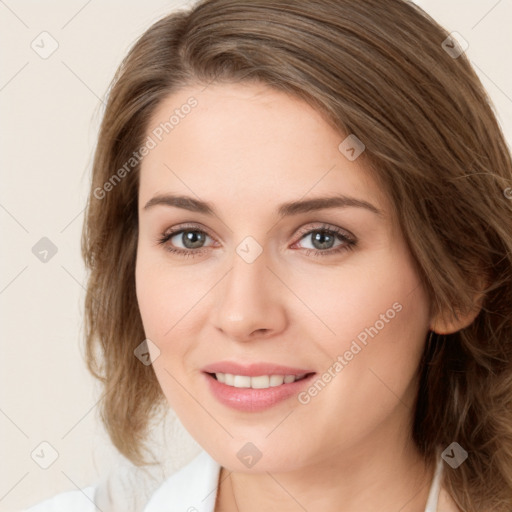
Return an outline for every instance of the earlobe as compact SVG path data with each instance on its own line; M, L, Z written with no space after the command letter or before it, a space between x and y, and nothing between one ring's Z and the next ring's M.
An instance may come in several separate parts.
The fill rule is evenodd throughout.
M453 318L447 319L443 316L439 315L432 321L429 329L437 334L445 335L454 333L467 327L472 323L478 314L481 308L477 308L476 311L474 310L468 314L463 316L459 315L457 319Z
M469 326L475 319L481 311L485 293L481 292L474 298L474 307L468 312L463 313L457 308L457 318L450 314L445 312L440 313L434 317L430 325L430 330L438 334L443 335L451 334L461 330Z

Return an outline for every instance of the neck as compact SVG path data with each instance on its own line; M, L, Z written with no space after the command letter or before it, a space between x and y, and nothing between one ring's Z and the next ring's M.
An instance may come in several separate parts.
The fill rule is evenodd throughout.
M254 512L264 510L279 510L283 512L304 512L304 510L321 510L325 512L355 512L373 510L381 512L424 512L434 471L433 467L428 468L418 453L398 453L384 447L378 452L373 454L366 462L352 465L340 464L335 461L286 473L263 473L253 474L230 472L222 467L215 512Z
M263 510L279 510L283 512L300 512L318 510L325 512L357 512L375 510L382 512L424 512L435 469L434 465L427 466L410 437L410 417L402 410L388 419L385 425L380 424L377 430L345 449L331 449L312 464L295 467L288 471L278 472L261 471L257 473L232 472L221 467L215 512L259 512Z

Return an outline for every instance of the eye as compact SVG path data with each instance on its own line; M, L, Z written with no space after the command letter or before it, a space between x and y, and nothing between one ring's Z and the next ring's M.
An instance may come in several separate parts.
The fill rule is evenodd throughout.
M182 226L175 230L165 232L158 238L157 243L164 246L167 251L188 257L190 256L194 257L207 251L203 246L205 242L206 238L211 238L206 232L193 226L192 226L187 229L187 227ZM178 246L181 242L182 247Z
M343 251L355 248L357 241L354 237L340 228L323 225L323 226L300 233L303 235L300 240L310 239L312 248L306 248L306 255L312 254L316 256L323 256L337 254ZM339 244L335 246L336 240L339 240Z

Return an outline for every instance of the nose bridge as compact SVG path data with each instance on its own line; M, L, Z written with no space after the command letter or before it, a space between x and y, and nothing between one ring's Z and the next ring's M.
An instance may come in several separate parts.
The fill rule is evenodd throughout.
M247 237L235 248L235 252L231 260L231 269L227 277L224 296L227 302L232 300L241 306L245 303L269 300L269 279L273 276L267 267L269 263L268 252L253 237Z
M283 306L280 302L278 289L275 282L276 278L270 270L269 251L265 249L253 237L246 237L236 248L231 260L231 267L220 290L220 295L216 310L216 325L228 335L241 339L248 337L254 330L261 330L272 331L281 328L284 320Z

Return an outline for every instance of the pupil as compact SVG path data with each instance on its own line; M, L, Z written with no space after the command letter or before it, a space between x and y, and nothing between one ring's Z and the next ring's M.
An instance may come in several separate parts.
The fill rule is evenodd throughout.
M188 231L183 233L183 242L185 247L193 249L201 246L202 243L204 243L204 234L202 233L192 231Z
M332 243L334 242L334 237L331 235L327 233L323 232L317 232L313 237L313 245L318 249L328 249L332 247ZM317 246L317 241L319 246L318 248Z

